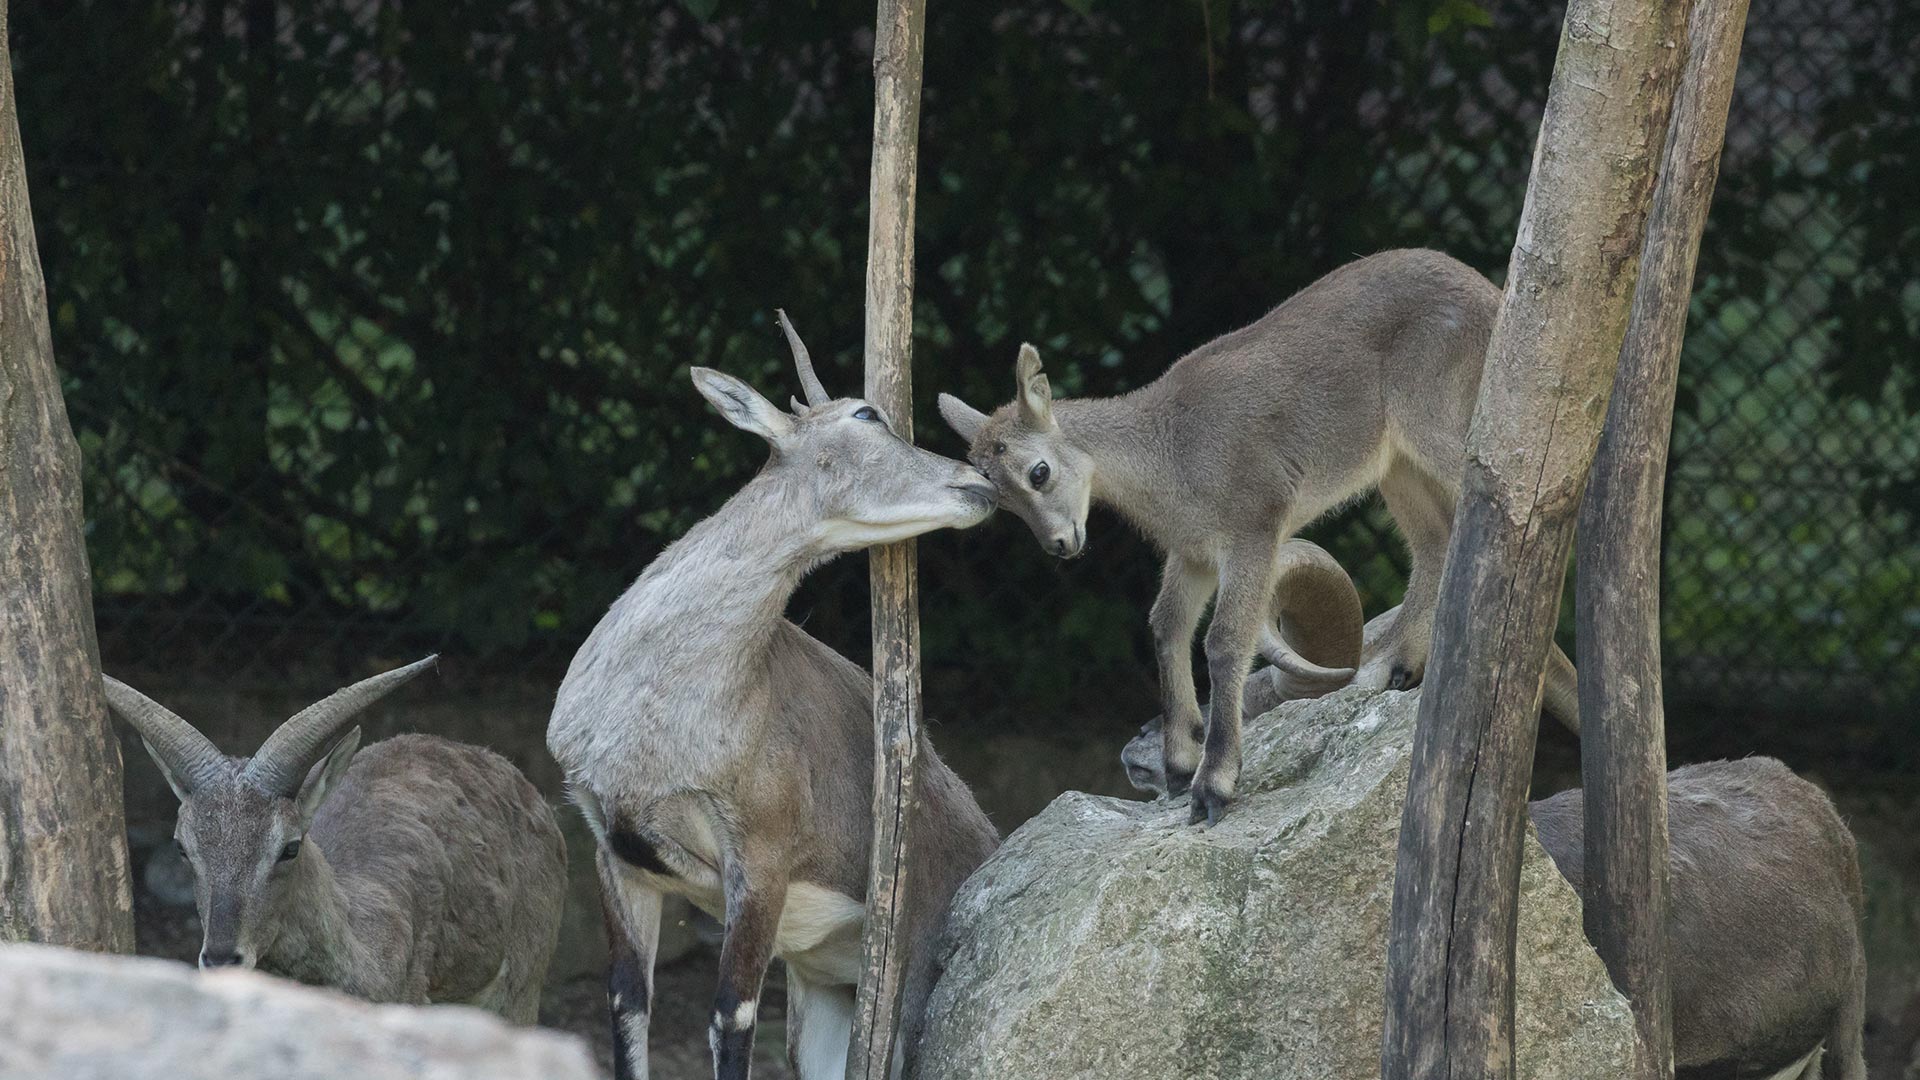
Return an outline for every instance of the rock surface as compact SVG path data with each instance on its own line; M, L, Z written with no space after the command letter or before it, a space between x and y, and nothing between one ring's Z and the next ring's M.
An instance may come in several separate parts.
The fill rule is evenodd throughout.
M1123 1080L1172 1076L1256 1080L1377 1076L1388 920L1397 834L1407 781L1417 695L1346 690L1319 700L1292 703L1247 724L1240 799L1219 826L1203 831L1186 825L1186 799L1141 803L1068 792L1014 833L956 896L919 1061L919 1080ZM1630 1012L1582 935L1578 899L1529 835L1522 878L1517 995L1519 1076L1568 1080L1627 1074L1633 1041Z
M0 945L0 1080L59 1077L63 1080L292 1080L584 1080L599 1076L581 1039L509 1025L488 1013L462 1007L377 1006L252 972L235 971L204 975L176 962L97 955L38 945Z

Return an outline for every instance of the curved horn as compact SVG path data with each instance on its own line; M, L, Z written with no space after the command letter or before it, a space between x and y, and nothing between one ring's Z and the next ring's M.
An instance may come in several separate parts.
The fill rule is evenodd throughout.
M808 350L782 308L776 310L777 321L789 344L801 382L806 401L810 407L818 407L833 400L826 390L814 371Z
M246 767L242 778L268 793L289 798L297 794L306 774L323 749L363 710L437 663L437 654L401 668L357 682L300 711L275 729Z
M1364 613L1352 579L1331 555L1313 543L1295 539L1282 546L1275 590L1275 604L1280 632L1266 643L1267 658L1278 670L1283 698L1318 696L1346 685L1353 678L1363 652Z
M172 780L189 792L225 776L232 767L230 761L214 744L182 718L133 688L109 676L102 675L107 703L140 734L149 751L166 769Z

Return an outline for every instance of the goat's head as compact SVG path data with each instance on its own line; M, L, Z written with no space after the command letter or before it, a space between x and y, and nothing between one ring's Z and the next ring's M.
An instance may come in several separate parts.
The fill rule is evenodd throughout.
M916 447L897 433L893 422L879 406L857 398L831 398L814 373L807 349L782 311L777 316L790 346L807 400L792 400L790 412L781 410L739 379L699 366L691 370L696 388L732 425L764 437L774 451L761 475L775 478L816 527L811 546L814 555L825 556L899 541L941 528L965 528L979 523L992 513L995 492L986 478L969 465Z
M1084 550L1093 472L1093 460L1063 437L1053 417L1051 388L1035 347L1022 344L1016 365L1016 398L989 417L949 394L939 395L939 410L949 425L969 443L969 455L975 466L993 481L1000 504L1024 519L1044 549L1060 558L1074 558Z
M182 718L117 679L103 677L109 705L135 729L181 803L174 840L196 875L195 898L204 932L200 967L253 966L274 944L289 906L299 902L304 837L323 801L345 773L359 744L360 728L342 731L366 707L434 664L435 656L354 684L305 709L278 726L252 758L231 758Z
M1281 546L1274 604L1282 633L1269 635L1261 650L1271 664L1247 678L1242 695L1242 718L1256 717L1287 701L1319 697L1350 684L1363 653L1363 609L1351 579L1332 556L1311 542L1295 539ZM1167 793L1163 755L1163 717L1155 716L1124 747L1120 758L1132 787L1159 796Z

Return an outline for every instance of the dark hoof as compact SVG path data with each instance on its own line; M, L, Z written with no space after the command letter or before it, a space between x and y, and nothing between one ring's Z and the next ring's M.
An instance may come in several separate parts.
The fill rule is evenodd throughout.
M1402 665L1396 665L1391 669L1387 689L1397 691L1403 691L1411 689L1417 686L1421 680L1410 669Z
M1190 772L1182 772L1170 768L1165 770L1166 790L1168 798L1180 796L1188 792L1192 785L1194 774Z
M1224 814L1231 801L1230 797L1202 785L1193 789L1189 820L1190 825L1204 824L1209 827L1217 823Z

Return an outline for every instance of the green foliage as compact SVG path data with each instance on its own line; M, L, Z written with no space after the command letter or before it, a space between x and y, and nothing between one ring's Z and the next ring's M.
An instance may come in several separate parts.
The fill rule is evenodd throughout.
M39 239L72 414L90 470L91 550L103 612L162 609L233 626L349 620L356 638L404 629L457 649L566 652L647 559L752 473L763 448L714 420L685 381L688 364L720 366L778 397L793 385L771 309L790 310L834 391L857 390L871 109L871 3L724 4L709 0L448 0L438 3L73 0L14 11L14 59ZM1465 0L1170 4L1154 0L1021 0L992 6L932 4L921 138L915 376L923 406L942 388L984 407L1006 398L1016 343L1039 343L1061 394L1106 394L1142 384L1188 349L1246 322L1353 255L1400 244L1441 247L1498 277L1506 263L1557 33L1557 10L1499 11ZM1888 86L1858 78L1766 151L1731 154L1708 245L1685 401L1698 418L1720 368L1750 374L1780 359L1867 402L1873 424L1901 425L1916 401L1908 371L1920 325L1912 116L1912 78ZM1155 561L1111 519L1097 523L1103 561L1053 565L1014 521L924 542L932 661L1010 679L1008 697L1046 710L1107 692L1134 701L1151 668L1144 627ZM1404 557L1377 507L1363 506L1314 532L1350 565L1377 611L1398 594ZM808 585L798 609L812 628L859 654L866 627L862 568L851 560ZM1844 493L1796 506L1805 545L1846 545ZM1884 500L1913 489L1910 427L1861 479ZM1864 565L1839 592L1864 612L1894 580ZM1864 33L1848 63L1873 71L1910 61ZM924 409L920 441L956 453L959 445ZM1749 455L1745 442L1706 440L1700 454ZM1817 611L1767 632L1796 636L1824 619ZM1822 411L1793 421L1819 427L1857 414ZM1676 536L1716 531L1689 511ZM1846 635L1833 649L1880 648Z

